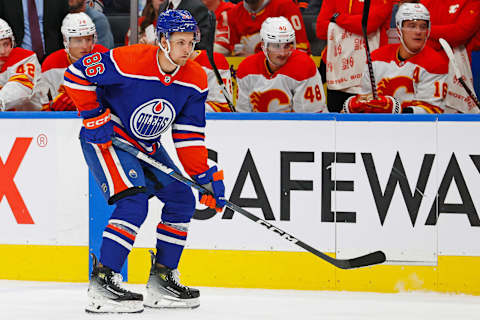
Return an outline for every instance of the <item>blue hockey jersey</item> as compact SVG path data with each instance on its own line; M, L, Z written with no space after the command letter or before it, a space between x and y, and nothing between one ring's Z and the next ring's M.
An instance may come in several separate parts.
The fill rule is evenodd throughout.
M153 153L162 134L172 125L172 135L179 158L188 174L195 175L208 170L206 149L204 140L205 128L205 101L208 94L208 85L206 73L198 64L190 60L171 74L166 74L161 69L158 61L159 47L140 44L116 48L105 53L94 53L84 57L68 67L64 76L64 84L67 92L74 102L80 112L94 109L100 106L110 109L114 123L115 134L128 141L147 153Z

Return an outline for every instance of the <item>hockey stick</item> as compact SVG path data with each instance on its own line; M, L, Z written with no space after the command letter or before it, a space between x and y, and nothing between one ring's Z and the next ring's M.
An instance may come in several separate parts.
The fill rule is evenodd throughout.
M368 266L385 262L386 258L385 254L381 251L377 251L358 257L350 259L335 259L317 250L293 236L251 213L244 209L225 199L227 207L241 214L252 221L257 223L263 226L270 231L277 234L286 240L300 247L322 259L335 266L342 269L350 269ZM112 138L113 145L130 154L177 180L201 192L208 192L204 187L178 173L130 145L115 137Z
M362 30L365 41L365 47L367 59L367 62L371 87L372 89L373 99L377 100L378 98L374 73L373 70L373 66L371 56L368 39L367 32L367 26L370 7L370 0L364 0L364 3L362 19Z
M478 108L480 108L480 102L472 91L468 86L462 76L457 64L453 51L451 47L445 39L439 37L439 41L444 50L453 66L454 72L456 77L462 86L473 101L474 101Z
M222 92L226 100L228 105L231 112L236 112L233 102L233 100L223 81L223 80L215 63L213 50L215 37L216 24L216 20L212 11L208 11L208 18L211 30L207 35L207 44L206 53L213 70L218 83L222 90Z

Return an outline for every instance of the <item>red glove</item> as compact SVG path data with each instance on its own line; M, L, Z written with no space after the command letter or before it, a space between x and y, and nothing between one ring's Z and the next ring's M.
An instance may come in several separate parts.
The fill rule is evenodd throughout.
M67 94L66 92L61 92L55 97L50 106L51 111L75 111L77 110L75 104Z
M401 109L400 105L396 99L390 96L379 95L377 99L369 99L369 96L362 95L358 95L353 97L348 98L344 103L343 109L344 113L401 113Z

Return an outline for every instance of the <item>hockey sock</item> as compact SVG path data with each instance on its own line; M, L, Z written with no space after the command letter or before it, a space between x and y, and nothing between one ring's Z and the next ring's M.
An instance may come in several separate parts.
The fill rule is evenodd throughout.
M132 249L135 239L140 227L146 219L148 207L148 195L140 193L118 200L116 204L117 205L103 233L103 240L100 252L100 262L104 265L110 268L119 273L129 253Z
M161 222L157 225L156 262L172 269L176 269L178 265L183 249L185 245L187 236L189 223L175 223Z

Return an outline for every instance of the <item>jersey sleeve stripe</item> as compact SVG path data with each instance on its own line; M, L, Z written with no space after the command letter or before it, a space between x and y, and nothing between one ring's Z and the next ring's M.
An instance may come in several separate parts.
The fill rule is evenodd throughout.
M87 86L92 84L92 83L86 80L80 78L73 74L69 72L65 72L64 75L64 77L73 82L83 85L87 85Z
M24 75L15 75L17 76L13 76L7 81L16 82L17 82L31 89L33 89L34 85L32 81L28 79L28 77Z
M205 130L205 128L191 125L179 124L174 124L172 128L174 132L175 131L185 131L196 132L204 134Z
M432 114L439 113L443 113L443 110L437 106L428 103L423 101L412 101L412 105L415 106L422 108L428 113Z
M96 86L88 86L80 85L66 81L65 80L64 85L65 87L69 87L69 88L78 90L89 91L95 92L97 88ZM68 79L63 78L66 80Z
M208 91L208 87L202 90L201 88L191 83L183 82L178 80L174 80L173 82L182 86L190 87L200 92L200 93L204 93L204 92Z
M174 144L177 149L182 148L190 147L195 146L205 146L205 142L202 140L190 140L192 141L187 141L175 142Z
M172 136L174 140L183 140L195 138L200 139L205 139L205 137L203 134L193 133L187 134L189 133L173 133Z
M82 72L78 69L72 64L73 65L70 65L67 69L67 71L77 76L78 77L85 79L85 77Z

